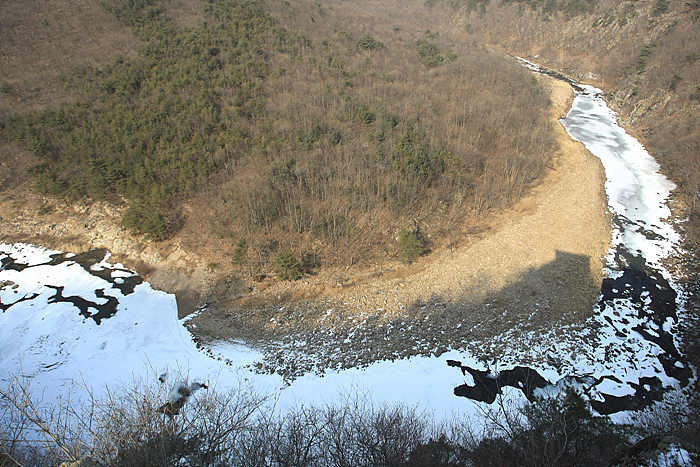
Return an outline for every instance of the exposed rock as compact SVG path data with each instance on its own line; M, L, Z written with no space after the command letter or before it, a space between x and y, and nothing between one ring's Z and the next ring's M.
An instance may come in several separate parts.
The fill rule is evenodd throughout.
M655 116L660 117L672 97L671 93L666 90L660 89L643 99L636 101L633 98L636 92L636 87L631 85L618 88L615 92L607 95L606 100L613 109L622 113L623 117L620 118L621 124L627 127L635 127Z
M145 262L152 265L155 265L163 261L163 259L159 252L149 246L148 246L140 253L139 257Z
M84 202L62 206L56 201L50 201L31 193L25 193L21 196L13 195L0 201L0 212L3 220L0 224L0 242L30 242L68 252L81 253L94 249L107 249L130 267L134 267L151 282L152 287L176 294L181 313L190 313L197 307L202 296L202 290L207 290L209 273L204 260L176 245L149 243L143 239L132 235L120 225L123 207L101 202Z

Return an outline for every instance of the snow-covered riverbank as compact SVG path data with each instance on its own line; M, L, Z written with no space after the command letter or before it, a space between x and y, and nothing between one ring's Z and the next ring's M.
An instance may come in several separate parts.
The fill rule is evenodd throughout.
M308 374L287 387L280 376L255 374L252 365L262 357L258 352L236 343L220 343L204 351L198 349L177 315L175 296L151 289L148 283L140 283L129 292L118 287L136 274L106 260L86 261L84 255L73 256L22 244L0 245L3 268L0 272L0 298L4 311L0 316L0 379L3 383L13 376L32 378L31 388L49 404L70 393L74 399L86 396L85 387L91 388L99 398L108 389L131 384L134 378L156 380L159 375L167 371L214 384L221 390L237 388L242 381L253 385L258 392L275 396L279 407L306 402L324 403L354 392L370 394L375 402L401 402L446 417L458 406L452 391L456 385L464 383L464 378L444 363L445 358L457 358L458 354L381 363L365 369L330 373L324 378ZM115 313L97 323L93 317L99 307L111 300L117 301ZM57 300L59 288L61 297L87 306L86 314L68 300Z

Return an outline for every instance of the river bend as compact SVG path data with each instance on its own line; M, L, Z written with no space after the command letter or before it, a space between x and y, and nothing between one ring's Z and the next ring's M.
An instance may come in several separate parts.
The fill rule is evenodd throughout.
M512 369L479 371L452 360L449 365L461 368L463 374L471 376L473 383L457 387L454 394L491 403L504 385L521 389L528 399L532 399L541 391L549 391L564 384L576 384L589 394L593 408L602 414L641 409L662 398L664 393L687 384L692 373L675 345L674 330L678 322L678 293L669 272L662 263L677 247L679 238L669 220L671 216L667 201L675 185L659 172L659 166L642 144L624 131L617 123L617 115L606 105L602 91L591 86L577 84L566 78L522 59L524 65L538 73L545 73L566 81L574 87L575 97L568 115L560 121L572 138L584 144L588 150L602 161L607 179L605 187L614 224L611 248L606 258L607 277L603 282L599 302L592 317L582 329L598 329L596 333L578 332L561 343L561 347L587 349L587 357L576 362L574 371L563 376L557 381L548 381L533 369L516 366ZM593 335L596 344L587 343Z

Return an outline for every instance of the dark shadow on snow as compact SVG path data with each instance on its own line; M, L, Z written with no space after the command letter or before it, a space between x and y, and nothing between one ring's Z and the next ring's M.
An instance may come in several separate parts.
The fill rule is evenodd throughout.
M86 318L92 318L98 326L102 320L110 318L116 313L119 302L117 298L110 296L104 295L104 289L99 289L95 291L95 297L107 299L105 303L99 304L88 300L80 296L73 296L63 297L64 286L58 286L46 285L46 287L56 290L56 294L48 299L48 304L63 302L71 303L80 310L80 314ZM89 310L96 310L96 314Z
M87 252L75 255L68 253L60 253L51 255L51 260L40 264L32 265L19 262L8 255L0 259L0 270L9 270L22 271L29 268L58 265L66 262L79 264L85 271L111 284L112 288L120 290L121 294L125 296L133 293L136 286L143 282L142 278L135 272L129 269L113 267L102 267L98 265L110 253L105 249L94 249ZM92 318L98 326L102 320L110 318L116 313L119 302L117 298L105 293L106 288L101 288L94 291L95 297L107 300L103 303L98 303L79 296L63 297L64 286L45 285L57 292L49 298L48 303L67 302L71 303L80 310L80 314L86 318ZM36 298L40 294L32 294L9 304L0 303L0 310L5 311L18 303ZM119 272L118 277L113 277L113 272Z
M633 335L653 343L662 350L657 357L667 376L676 379L683 388L687 385L691 376L689 367L675 345L674 338L667 323L677 323L677 294L660 272L646 265L642 257L633 255L623 249L618 249L616 261L621 272L617 278L604 278L596 307L601 313L610 307L614 312L606 314L605 318L614 330L616 336L623 342ZM557 383L546 380L535 370L526 366L519 366L495 372L479 370L462 365L460 361L448 360L447 365L459 368L465 376L468 372L474 380L474 385L463 384L454 389L455 395L493 404L503 387L508 386L520 389L528 400L534 400L535 391ZM595 397L590 397L591 407L602 415L628 410L640 410L663 398L664 393L672 388L662 386L662 381L656 376L641 377L637 382L627 382L635 394L617 396L596 391L596 387L605 380L623 383L616 376L608 375L595 379L585 375L569 375L563 379L578 385L589 395L595 393ZM582 264L582 258L566 253L558 252L556 261L537 270L526 273L545 278L562 271L562 266ZM519 281L500 292L502 296L522 296L523 290L519 290L519 282L529 283L529 277L527 281ZM506 304L494 312L495 316L504 316L501 310L511 307L517 309L527 308L527 301L518 303ZM585 282L586 275L580 270L569 270L570 276ZM527 313L520 313L520 321L526 323L533 320ZM565 324L553 319L549 326ZM497 359L499 355L487 357ZM552 354L556 354L556 349L552 349Z

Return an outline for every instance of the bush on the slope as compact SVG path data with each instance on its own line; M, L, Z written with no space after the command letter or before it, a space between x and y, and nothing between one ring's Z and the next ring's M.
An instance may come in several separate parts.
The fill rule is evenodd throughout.
M295 256L294 252L289 251L285 251L277 254L275 258L275 273L280 280L285 281L289 281L296 280L302 277L302 264Z
M420 239L415 231L402 228L398 233L397 237L399 253L399 259L406 264L412 264L423 252L424 246L422 240Z
M474 465L488 465L536 467L555 466L605 466L618 453L629 445L631 428L613 423L608 417L593 415L589 405L575 389L568 387L563 393L555 397L540 397L522 407L517 414L506 413L497 424L499 430L481 442L472 453Z

